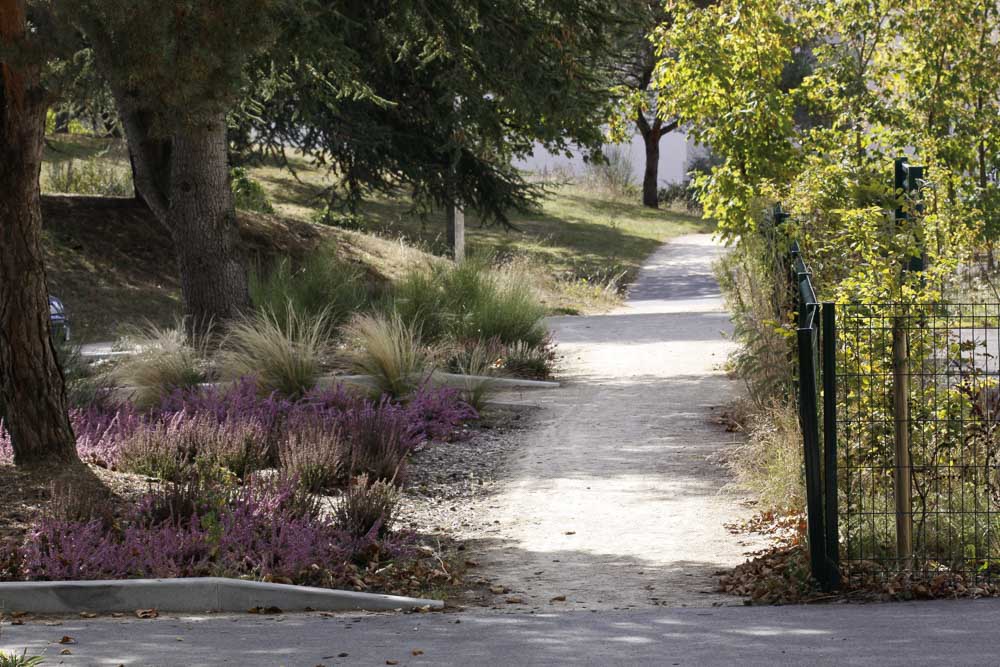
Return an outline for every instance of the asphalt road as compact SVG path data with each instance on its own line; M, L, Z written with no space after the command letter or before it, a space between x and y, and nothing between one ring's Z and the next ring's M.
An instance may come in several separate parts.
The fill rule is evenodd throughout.
M1 629L0 650L22 650L47 658L44 664L176 666L223 665L267 666L366 665L786 665L987 665L1000 663L996 633L1000 623L1000 600L982 600L857 605L837 604L813 606L660 609L626 612L558 611L534 614L485 612L330 616L310 614L263 617L251 615L138 619L68 619L51 626L37 620ZM74 644L58 644L63 636L73 637ZM59 655L66 648L72 655Z

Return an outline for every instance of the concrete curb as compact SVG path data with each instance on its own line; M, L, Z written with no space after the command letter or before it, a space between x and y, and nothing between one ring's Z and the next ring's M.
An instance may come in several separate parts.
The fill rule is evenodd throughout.
M306 611L388 611L427 608L438 611L444 607L443 601L259 582L215 577L204 578L112 580L94 581L10 582L0 583L0 611L51 614L133 612L138 609L154 609L165 612L246 612L251 609L275 607L283 612Z

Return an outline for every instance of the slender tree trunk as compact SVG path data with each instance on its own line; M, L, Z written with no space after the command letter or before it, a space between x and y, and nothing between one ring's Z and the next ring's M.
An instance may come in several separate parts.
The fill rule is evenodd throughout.
M249 308L250 302L246 272L237 259L237 225L229 180L228 161L228 147L225 116L221 115L176 133L173 138L170 181L171 185L167 225L172 234L176 250L189 331L202 333L213 323L219 324L238 316Z
M59 367L51 338L46 278L42 259L39 179L47 103L36 72L0 63L0 199L0 392L17 465L65 464L79 461L75 447L75 440L68 417L64 377ZM24 36L26 20L24 0L0 0L0 45L7 46Z
M645 167L643 183L643 205L654 209L659 207L658 190L658 171L660 156L660 133L654 129L642 133L645 146Z

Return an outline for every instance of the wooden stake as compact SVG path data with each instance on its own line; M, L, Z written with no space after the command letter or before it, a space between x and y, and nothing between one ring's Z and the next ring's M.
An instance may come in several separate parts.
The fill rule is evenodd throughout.
M912 570L913 545L912 540L912 503L910 441L909 420L909 356L904 317L896 316L893 321L892 337L893 357L893 388L895 432L895 503L897 546L897 559L904 570Z

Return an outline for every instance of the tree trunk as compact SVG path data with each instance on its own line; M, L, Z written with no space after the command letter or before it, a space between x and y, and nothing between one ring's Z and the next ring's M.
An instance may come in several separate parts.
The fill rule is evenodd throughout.
M645 167L643 183L643 205L655 209L659 207L658 190L658 171L660 156L660 132L654 129L642 134L645 146Z
M221 114L203 123L186 128L174 135L172 146L169 206L167 222L175 244L189 331L193 333L204 332L214 323L219 324L238 316L249 308L250 302L246 272L237 260L237 226L229 179L226 117Z
M6 415L6 427L11 436L15 465L63 464L78 462L73 432L68 418L65 384L50 336L48 297L41 242L41 221L39 181L47 102L38 81L38 73L27 68L16 70L8 64L0 64L0 204L0 393ZM0 45L7 46L25 35L25 0L0 0Z

